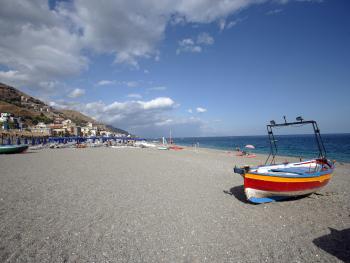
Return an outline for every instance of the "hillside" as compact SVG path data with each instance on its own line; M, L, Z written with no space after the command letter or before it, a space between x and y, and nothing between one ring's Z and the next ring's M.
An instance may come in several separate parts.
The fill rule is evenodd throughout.
M112 132L116 133L127 134L127 135L130 133L122 129L114 127L110 125L105 125L106 128Z
M25 98L27 103L31 103L39 105L47 105L41 101L30 96L12 87L2 83L0 83L0 100L1 100L20 107L23 107L22 100L23 96Z
M98 124L98 122L94 119L79 112L74 110L60 110L60 112L64 114L65 117L70 119L77 124L80 125L83 123L85 123L90 122L94 124Z
M129 134L128 132L121 129L116 128L112 126L100 123L92 118L81 113L77 111L68 109L64 110L59 110L49 106L43 102L18 90L15 88L2 83L0 83L0 112L8 112L12 114L17 117L21 117L25 124L29 125L33 125L39 122L50 123L57 117L61 117L65 119L70 119L78 125L84 125L89 122L91 122L97 125L104 126L108 130L113 132L117 132L125 134Z

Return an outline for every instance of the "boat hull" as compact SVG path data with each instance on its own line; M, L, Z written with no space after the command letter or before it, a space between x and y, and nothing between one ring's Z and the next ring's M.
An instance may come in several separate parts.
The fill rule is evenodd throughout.
M331 173L323 174L319 176L315 177L305 178L291 178L271 176L267 176L247 173L244 177L244 187L246 196L249 201L255 203L263 203L276 201L286 199L293 197L302 196L310 194L315 192L327 185L331 178Z
M173 145L169 147L169 149L174 150L182 150L185 148L175 145Z
M169 150L169 148L164 146L160 146L156 148L159 150Z
M0 147L0 154L12 154L25 152L28 148L28 145L3 145L1 146Z

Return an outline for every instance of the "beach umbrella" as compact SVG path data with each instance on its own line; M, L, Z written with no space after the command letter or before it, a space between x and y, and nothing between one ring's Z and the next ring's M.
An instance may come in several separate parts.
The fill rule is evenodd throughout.
M252 145L246 145L245 148L251 149L255 149L256 148Z

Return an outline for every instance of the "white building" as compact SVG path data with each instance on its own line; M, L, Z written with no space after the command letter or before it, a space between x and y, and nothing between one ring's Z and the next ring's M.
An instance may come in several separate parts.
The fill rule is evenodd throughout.
M41 133L47 135L51 134L51 130L49 126L42 122L39 122L38 124L30 128L30 129L32 132Z
M0 121L3 122L9 121L10 118L14 116L10 113L1 113L0 117Z
M69 119L65 120L62 121L63 126L68 127L68 126L72 126L72 124L73 122Z

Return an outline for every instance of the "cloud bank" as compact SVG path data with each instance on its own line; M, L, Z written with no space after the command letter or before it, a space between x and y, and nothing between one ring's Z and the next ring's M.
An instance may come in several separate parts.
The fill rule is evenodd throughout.
M125 64L138 68L140 58L150 58L159 59L158 45L164 38L165 30L169 23L173 25L179 23L208 23L222 21L230 15L252 5L270 2L285 4L288 0L220 0L216 1L204 0L181 0L177 1L169 0L160 1L150 0L130 1L126 0L101 2L93 0L81 0L58 2L51 10L47 1L43 0L24 1L20 0L6 0L1 3L0 14L0 65L4 66L0 71L0 80L18 86L29 86L34 88L41 89L40 83L63 80L67 77L78 74L88 68L90 61L87 54L92 53L113 55L115 63ZM204 34L197 37L197 44L194 40L186 39L180 41L180 51L201 52L201 44L213 44L213 38ZM228 26L221 23L223 27Z
M83 96L85 93L85 91L86 90L77 88L73 90L68 94L69 99L70 98L77 98Z
M49 102L49 105L58 108L67 109L67 108L77 110L94 118L95 119L114 126L125 129L134 134L149 137L159 137L168 135L170 129L178 136L202 135L203 129L207 129L206 123L199 118L193 117L186 118L182 117L178 117L174 114L177 104L174 100L168 97L158 97L150 100L137 100L117 101L107 104L101 101L92 102L85 104L77 102L69 102L62 100ZM129 96L133 98L138 96ZM128 94L131 95L138 95L136 94Z
M218 23L221 30L235 26L236 21L229 21L229 16L250 6L268 2L284 4L288 2L301 0L180 0L166 0L162 1L150 0L131 1L127 0L109 1L83 0L61 1L54 2L54 6L50 6L47 0L5 0L1 2L0 15L0 81L18 87L25 87L35 89L40 93L60 92L64 95L73 88L67 87L64 81L87 70L95 57L101 54L113 56L115 64L122 64L135 69L140 68L140 60L145 59L159 60L161 54L157 47L164 40L167 27L176 25ZM201 125L201 120L193 118L173 118L170 114L177 105L171 98L161 97L143 102L137 93L128 96L135 100L107 104L103 102L92 102L87 104L59 101L51 104L60 107L73 107L108 123L140 131L175 125L188 125L197 131ZM178 41L178 53L187 52L199 53L216 41L208 33L204 32ZM138 89L141 83L133 81L118 82L106 79L98 82L94 86L106 86L116 84ZM75 89L68 96L73 99L84 95L85 90ZM161 86L148 89L155 91L164 91L166 87ZM198 107L195 112L202 113L207 109Z

